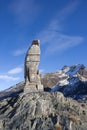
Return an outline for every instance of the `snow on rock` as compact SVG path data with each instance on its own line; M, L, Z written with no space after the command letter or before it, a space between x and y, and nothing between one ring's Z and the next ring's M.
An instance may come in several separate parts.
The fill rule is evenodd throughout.
M77 74L78 76L81 81L86 82L87 82L87 78L86 78L82 76L78 73Z
M65 66L58 72L61 72L59 75L60 80L59 81L56 85L52 87L51 92L59 91L61 92L66 96L73 97L75 99L83 98L85 97L81 95L87 95L87 78L83 77L79 72L79 71L83 71L85 68L85 66L81 64L77 64L79 65L75 65L68 67L70 66Z
M59 86L62 86L70 84L68 83L70 82L66 79L59 81Z
M60 76L59 74L59 78L61 78L66 77L66 79L68 75L64 73L63 72Z
M74 65L70 67L69 66L65 66L58 72L60 72L59 75L60 80L58 84L60 85L58 86L62 86L70 84L75 84L73 83L77 82L76 76L77 77L79 76L77 75L79 70L84 66L81 64L77 64L79 65ZM76 78L73 78L74 77ZM69 81L68 82L68 80L69 80Z
M64 66L62 69L63 72L65 73L69 71L70 69L70 67L68 66Z
M62 74L62 70L59 70L58 73L59 75Z
M70 70L65 73L69 75L69 76L73 76L76 75L79 70L84 67L82 64L77 64L79 65L74 65L70 67Z

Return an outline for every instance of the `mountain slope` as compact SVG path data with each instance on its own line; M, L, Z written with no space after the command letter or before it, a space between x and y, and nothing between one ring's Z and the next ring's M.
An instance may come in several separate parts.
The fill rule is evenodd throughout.
M64 66L62 69L55 73L47 74L42 77L42 83L44 84L46 92L47 91L54 92L59 91L63 93L65 95L63 96L71 97L75 99L81 99L86 101L87 99L87 69L84 65L78 64L79 65L75 65L68 67L70 66ZM53 86L49 85L52 83ZM44 82L45 80L45 84ZM47 89L46 87L47 85ZM48 89L49 88L51 89Z

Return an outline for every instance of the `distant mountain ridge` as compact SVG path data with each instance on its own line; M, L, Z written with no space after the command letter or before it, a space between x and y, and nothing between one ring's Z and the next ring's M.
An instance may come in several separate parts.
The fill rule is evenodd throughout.
M44 85L46 91L54 92L59 91L63 93L65 95L63 96L70 97L71 97L75 99L82 99L83 101L83 98L86 102L87 98L87 68L82 64L77 64L79 65L75 65L68 67L70 66L64 66L62 69L55 73L47 74L43 76L42 81ZM51 81L53 85L53 86L50 85ZM48 89L49 88L50 86L50 89ZM45 81L46 80L48 81ZM46 87L47 85L47 88Z
M82 64L75 64L77 65L69 66L64 66L63 68L56 72L44 74L41 75L41 81L44 87L44 90L50 92L54 92L58 91L63 93L65 97L71 97L78 100L79 99L81 99L85 101L87 100L87 68ZM2 99L8 97L8 96L13 95L18 93L22 93L24 89L24 81L19 83L14 86L10 87L10 88L0 92L0 99Z

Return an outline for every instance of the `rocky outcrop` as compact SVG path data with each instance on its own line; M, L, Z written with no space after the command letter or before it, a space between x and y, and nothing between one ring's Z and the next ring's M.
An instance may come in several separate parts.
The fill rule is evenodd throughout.
M29 93L25 95L19 94L15 96L12 96L3 100L0 101L0 130L86 130L87 126L87 105L85 104L79 103L68 98L65 98L62 93L57 92L53 93L43 92L32 92L34 93ZM60 127L62 129L56 129Z
M28 83L25 84L25 81L18 84L2 92L0 92L0 130L86 130L87 128L87 84L86 82L87 78L86 68L82 65L75 65L70 67L66 66L65 66L60 70L58 72L46 74L41 76L41 82L43 83L45 90L47 86L49 92L42 92L38 90L35 89L36 86L31 85L30 81L28 79ZM64 95L68 97L72 97L73 98L68 98L64 97ZM34 84L36 85L36 81ZM72 99L77 99L75 100Z
M32 44L29 48L26 54L25 61L25 66L24 64L25 68L25 75L24 73L25 80L25 84L24 93L32 92L39 91L43 91L43 85L41 83L39 72L38 68L40 61L40 41L38 40L34 40L32 43Z

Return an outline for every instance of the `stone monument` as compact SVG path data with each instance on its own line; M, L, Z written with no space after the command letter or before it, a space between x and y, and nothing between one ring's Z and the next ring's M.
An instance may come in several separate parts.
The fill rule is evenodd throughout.
M39 91L43 91L43 85L41 83L40 76L38 68L40 61L40 40L33 40L32 44L29 48L26 54L24 67L25 67L24 73L25 83L24 93L33 92Z

